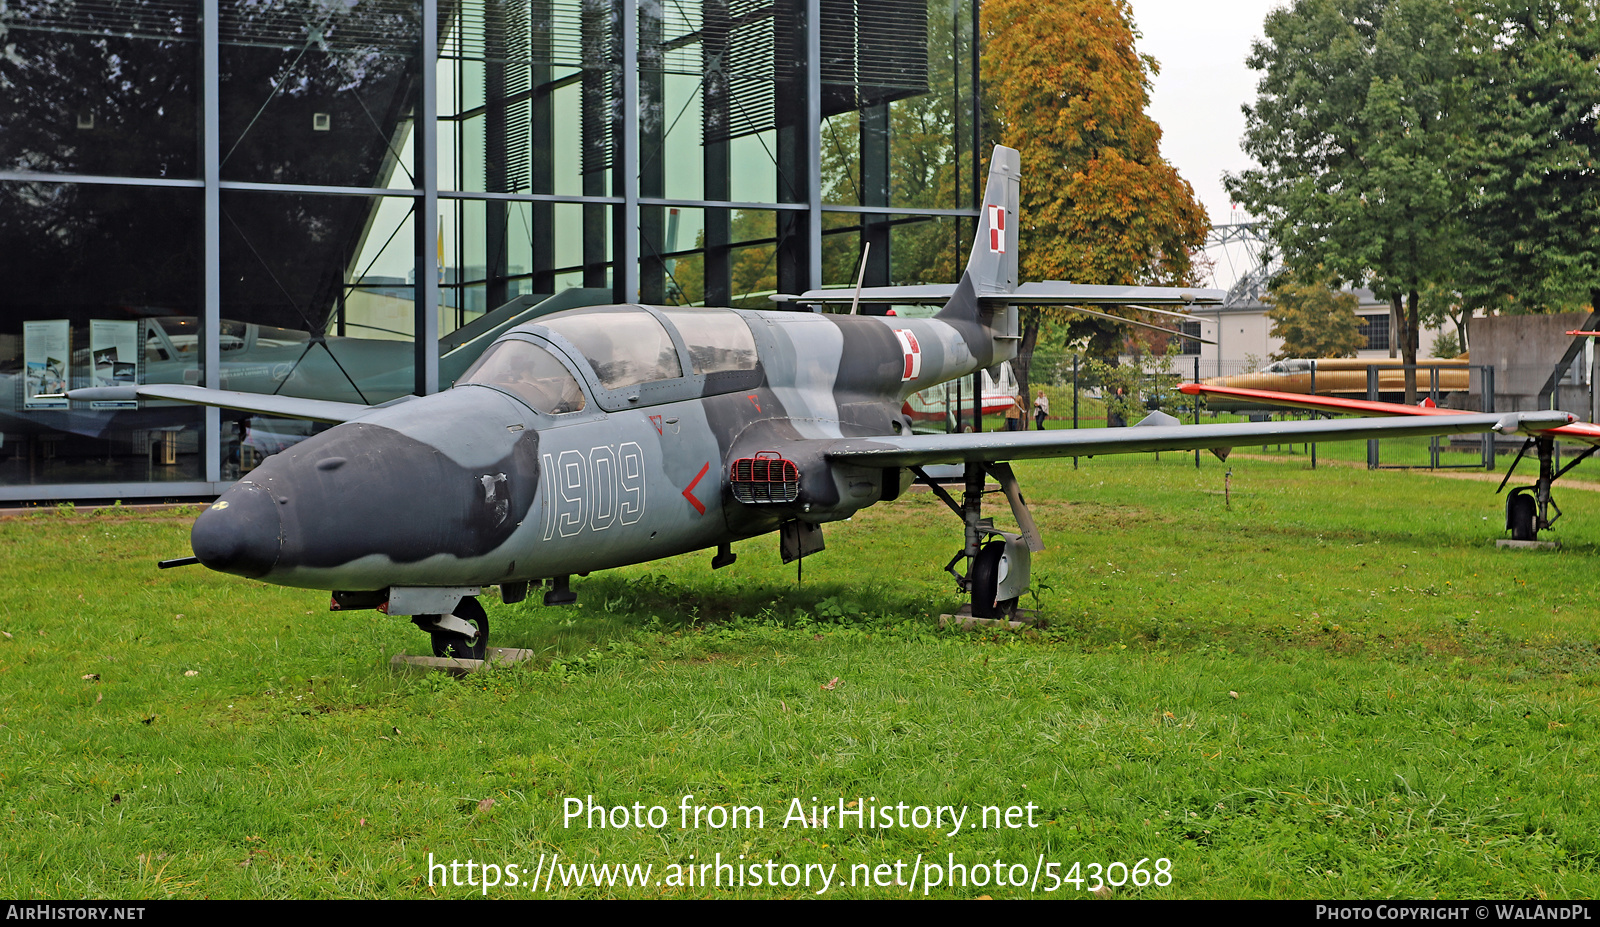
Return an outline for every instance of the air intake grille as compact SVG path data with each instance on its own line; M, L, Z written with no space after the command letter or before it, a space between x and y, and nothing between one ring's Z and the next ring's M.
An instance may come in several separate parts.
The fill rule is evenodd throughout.
M757 504L788 503L797 500L799 489L799 475L797 466L791 461L782 458L775 452L767 451L754 456L736 459L732 466L730 480L735 498L742 503Z

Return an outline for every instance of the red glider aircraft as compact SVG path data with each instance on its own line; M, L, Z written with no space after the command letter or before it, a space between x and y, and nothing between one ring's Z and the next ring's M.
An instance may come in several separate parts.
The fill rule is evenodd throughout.
M1535 540L1539 531L1549 529L1562 512L1551 500L1551 489L1555 481L1600 449L1600 425L1577 422L1546 430L1526 439L1497 491L1503 490L1517 464L1530 449L1536 450L1539 462L1539 473L1535 484L1515 488L1506 499L1506 526L1515 540ZM1179 388L1186 394L1252 400L1261 404L1323 412L1342 412L1373 416L1418 416L1471 414L1459 410L1438 408L1428 404L1415 406L1367 400L1350 399L1198 384L1184 384ZM1584 451L1559 469L1555 468L1554 443L1559 440L1589 445Z

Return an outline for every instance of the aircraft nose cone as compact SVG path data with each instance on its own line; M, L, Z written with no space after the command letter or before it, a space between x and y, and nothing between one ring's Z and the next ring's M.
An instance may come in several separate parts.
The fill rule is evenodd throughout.
M280 555L282 530L278 506L268 489L249 482L241 482L228 490L197 519L191 534L191 547L201 563L212 570L253 578L264 576L274 567Z

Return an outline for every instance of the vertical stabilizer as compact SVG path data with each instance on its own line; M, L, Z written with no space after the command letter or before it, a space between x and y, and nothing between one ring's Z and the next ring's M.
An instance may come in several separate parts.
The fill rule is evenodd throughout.
M1014 149L996 145L993 151L989 176L977 225L977 231L966 269L954 295L936 317L959 327L977 326L964 336L974 355L985 367L1016 356L1019 317L1015 306L992 302L980 305L978 297L990 297L1014 292L1018 285L1018 214L1021 170L1019 153Z
M975 238L965 273L971 277L976 295L983 296L1013 292L1018 286L1018 210L1021 172L1019 153L1014 149L996 146L991 157L991 165Z

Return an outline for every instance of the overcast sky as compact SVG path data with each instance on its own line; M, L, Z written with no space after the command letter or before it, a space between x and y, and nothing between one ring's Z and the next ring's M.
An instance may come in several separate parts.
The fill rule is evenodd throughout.
M1286 5L1286 0L1228 0L1219 4L1189 0L1129 0L1139 34L1138 50L1157 59L1161 72L1155 80L1149 113L1162 129L1162 153L1195 188L1196 196L1215 225L1226 224L1234 214L1220 178L1225 171L1237 172L1254 164L1239 148L1245 125L1240 106L1253 101L1258 74L1244 64L1253 40L1262 37L1264 17L1273 8ZM1223 255L1212 254L1218 261L1216 285L1226 288L1235 277Z

